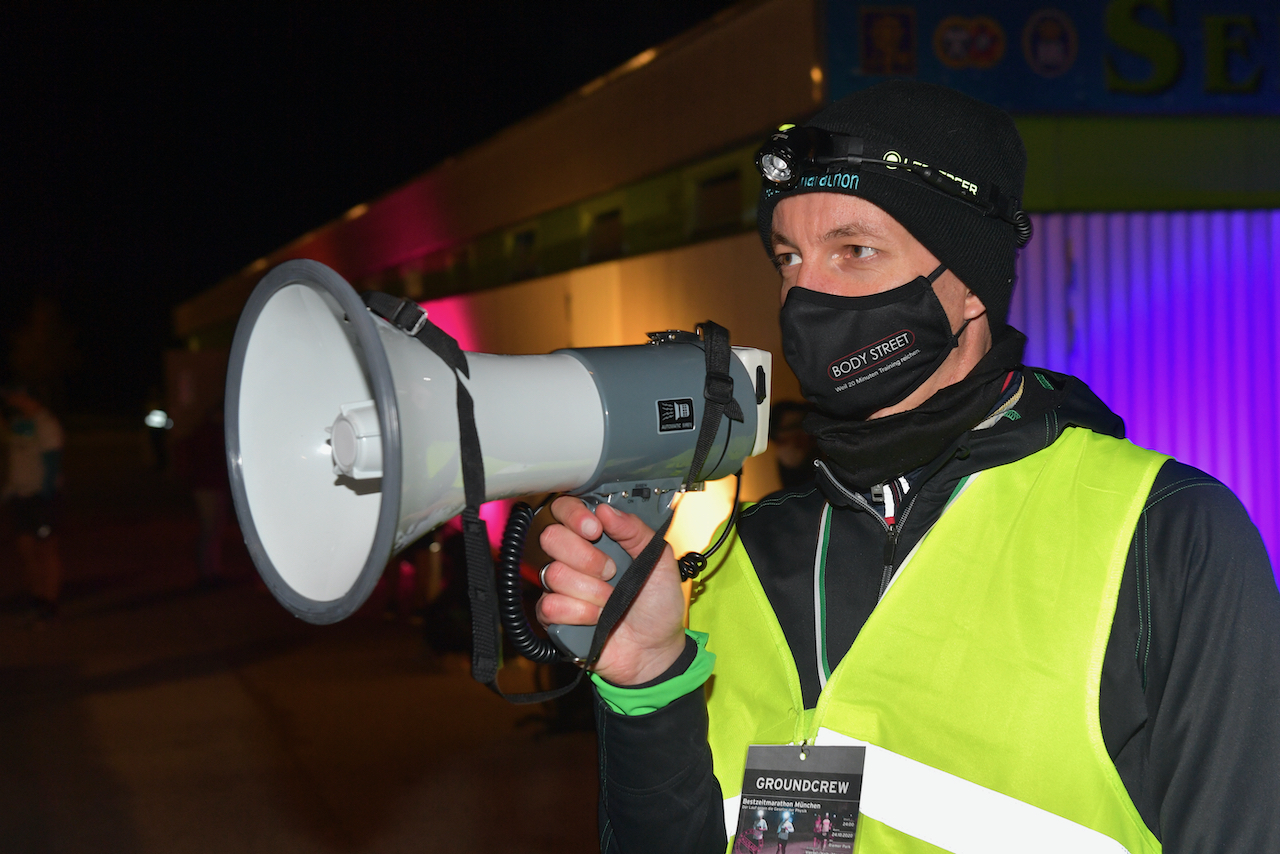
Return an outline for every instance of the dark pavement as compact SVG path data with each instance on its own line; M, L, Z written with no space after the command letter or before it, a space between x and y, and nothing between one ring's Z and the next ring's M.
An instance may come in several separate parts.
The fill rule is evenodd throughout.
M9 533L0 534L0 775L0 852L364 852L471 851L588 852L596 849L594 733L566 728L540 708L511 706L471 681L463 656L434 654L423 642L421 626L382 619L381 589L361 612L337 626L313 627L288 615L256 580L233 526L227 548L229 582L211 590L195 590L195 511L179 485L150 469L145 436L131 431L72 432L67 449L68 496L61 541L66 573L61 615L49 625L35 625L17 602L17 561ZM510 666L502 677L509 690L531 689L529 671Z

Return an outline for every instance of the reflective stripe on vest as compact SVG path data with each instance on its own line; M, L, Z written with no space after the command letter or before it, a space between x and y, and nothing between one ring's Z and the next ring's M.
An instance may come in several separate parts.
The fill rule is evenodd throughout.
M707 686L710 738L717 776L726 795L740 792L746 744L812 741L821 728L871 744L856 851L1003 851L1001 838L1026 850L1051 850L1050 839L1115 839L1120 847L1075 842L1077 851L1159 851L1159 845L1138 815L1106 751L1096 710L1101 669L1129 542L1156 473L1167 458L1082 429L1069 428L1049 448L1014 463L986 471L949 508L924 540L835 670L815 710L804 710L794 660L741 544L710 574L691 611L691 627L709 633L708 649L718 654L715 674ZM911 795L928 791L949 793L928 798Z

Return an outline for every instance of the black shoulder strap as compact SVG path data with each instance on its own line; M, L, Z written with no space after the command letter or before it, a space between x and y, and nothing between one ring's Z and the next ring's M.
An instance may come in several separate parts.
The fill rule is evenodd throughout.
M460 457L466 506L461 514L467 564L468 586L472 625L472 675L476 680L499 692L496 683L501 645L501 635L498 617L495 575L486 524L479 516L479 509L485 499L483 457L475 421L473 400L461 377L470 377L466 356L454 338L429 321L425 311L415 303L378 292L365 292L362 297L371 310L419 340L454 371L456 383L456 403L459 427Z

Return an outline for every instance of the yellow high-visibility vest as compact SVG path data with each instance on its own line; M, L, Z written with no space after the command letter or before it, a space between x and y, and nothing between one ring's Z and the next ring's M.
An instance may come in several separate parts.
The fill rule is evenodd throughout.
M741 542L711 571L690 612L691 628L709 633L707 649L717 654L716 669L706 688L715 771L726 798L726 820L734 826L748 744L867 744L867 757L855 852L998 854L1005 852L1159 852L1160 845L1139 816L1105 748L1098 711L1100 677L1128 547L1156 474L1167 457L1079 428L1069 428L1046 450L974 476L907 560L821 693L816 709L804 710L796 663Z

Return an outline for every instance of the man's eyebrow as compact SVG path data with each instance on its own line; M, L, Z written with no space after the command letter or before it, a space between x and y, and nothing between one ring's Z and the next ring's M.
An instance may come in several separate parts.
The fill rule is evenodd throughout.
M865 236L880 238L884 236L883 230L863 221L856 220L841 225L829 231L821 237L824 242L832 239L858 237Z
M864 237L884 238L884 230L864 221L855 220L836 227L822 235L821 241L825 242L834 239ZM780 245L793 246L797 244L780 231L772 230L770 246L775 248Z

